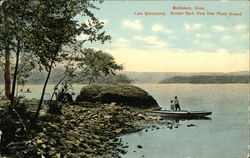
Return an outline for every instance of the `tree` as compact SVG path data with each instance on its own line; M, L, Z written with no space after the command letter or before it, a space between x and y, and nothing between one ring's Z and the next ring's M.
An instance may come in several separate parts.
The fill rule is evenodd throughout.
M21 85L25 85L28 80L29 77L32 73L32 71L36 66L37 61L33 54L29 54L23 53L23 54L20 58L20 64L17 74L17 90L18 92L18 86ZM17 94L19 93L15 93Z
M28 34L27 33L27 28L30 27L30 22L33 19L31 11L32 11L32 6L29 0L1 0L0 7L1 5L0 14L0 50L4 53L5 61L4 68L5 90L5 94L11 101L11 106L14 102L16 88L16 84L19 66L19 57L22 52L29 52L26 46L25 41L27 41ZM12 89L10 92L11 87L10 70L10 58L11 54L14 54L15 63L13 76Z
M100 77L102 76L106 76L110 74L116 75L115 74L115 70L122 70L124 66L120 65L116 64L116 63L114 60L113 56L100 50L99 51L89 48L87 49L86 49L82 52L84 56L81 60L82 60L78 65L81 71L80 72L81 77L82 79L87 78L89 84L91 84Z
M64 101L70 100L70 90L72 87L74 83L82 83L86 81L87 79L89 84L93 83L96 80L101 77L111 75L115 75L115 71L117 70L121 70L123 68L122 65L118 65L114 60L113 56L109 54L102 51L98 51L93 49L88 48L80 51L68 58L69 59L71 59L63 63L64 67L64 74L63 76L55 86L54 91L52 95L51 100L51 102L55 94L56 96L57 101L62 102L66 102ZM117 81L114 82L120 82L125 83L125 80L121 80L127 76L122 76L118 75ZM131 81L126 78L126 83L131 82Z
M10 40L9 35L10 37L10 29L7 28L6 23L6 18L4 10L2 6L3 1L2 0L0 6L1 4L0 17L1 17L0 22L0 52L3 52L0 55L3 56L4 56L4 61L6 62L3 62L4 66L3 72L4 72L5 90L5 95L9 100L11 96L11 87L10 70L10 51L9 46Z
M81 48L83 43L87 41L100 41L103 43L108 40L110 40L110 36L105 35L105 31L101 31L103 27L103 23L96 19L93 13L88 8L96 9L91 0L73 1L66 0L46 1L40 0L35 15L36 19L32 24L33 27L30 34L32 39L27 41L33 52L35 52L36 57L39 58L39 62L40 66L44 68L48 73L45 81L40 100L35 116L35 121L38 116L40 111L44 96L47 84L51 74L52 69L55 67L58 62L62 62L65 58L66 60L71 53L65 49L68 48L78 49ZM86 17L91 18L86 23L78 24L78 21L74 18L79 14ZM82 33L88 36L88 39L78 42L75 38Z
M93 5L97 2L102 3L102 0L94 0L96 1L88 0L52 0L48 1L40 0L6 0L1 2L0 21L1 19L0 34L0 51L8 52L9 51L14 54L15 63L13 76L12 89L10 97L11 101L11 105L14 103L17 78L20 65L19 61L20 55L24 52L29 53L33 53L38 60L38 63L41 70L45 69L48 73L45 81L40 100L35 116L35 121L38 116L44 97L45 90L53 68L57 66L57 63L61 62L66 59L72 52L68 51L67 48L78 49L87 41L94 42L99 40L102 44L106 41L112 38L104 33L106 31L102 31L103 27L103 23L98 20L90 10L99 9ZM75 17L80 15L88 19L85 23L79 24ZM88 36L88 38L79 42L76 40L76 36L81 34Z

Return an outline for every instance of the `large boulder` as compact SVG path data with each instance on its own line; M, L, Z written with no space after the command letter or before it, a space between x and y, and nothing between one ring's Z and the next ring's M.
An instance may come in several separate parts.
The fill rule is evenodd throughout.
M131 85L94 85L92 86L86 86L82 88L80 94L77 96L76 101L79 102L91 102L96 103L94 102L106 103L110 103L115 102L120 105L130 106L144 108L159 108L159 106L154 98L141 88Z

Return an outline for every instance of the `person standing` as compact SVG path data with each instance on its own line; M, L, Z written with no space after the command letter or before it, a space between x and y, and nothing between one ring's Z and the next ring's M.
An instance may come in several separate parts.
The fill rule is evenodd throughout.
M174 111L175 109L175 105L172 99L170 102L170 110Z
M177 97L176 95L174 100L175 108L176 112L178 108L179 112L181 110L180 107L179 102L177 98Z

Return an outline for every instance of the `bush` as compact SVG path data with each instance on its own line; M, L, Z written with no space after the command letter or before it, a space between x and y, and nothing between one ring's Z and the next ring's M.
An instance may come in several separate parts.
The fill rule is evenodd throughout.
M62 105L60 104L56 101L50 101L49 105L48 103L48 108L47 112L52 114L61 115L62 113Z
M29 120L30 120L32 116L30 112L29 114L27 111L27 100L22 97L18 97L20 98L16 98L13 105L9 105L11 104L8 102L5 103L5 105L1 105L0 112L0 122L1 124L0 129L3 133L2 136L2 140L0 145L1 147L1 152L6 152L7 150L7 144L11 142L16 141L23 139L26 135L24 129L24 128L27 129L27 127L29 124Z
M66 102L72 103L73 101L73 99L72 94L71 94L67 92L65 93L61 93L57 94L57 101L63 103L68 103Z

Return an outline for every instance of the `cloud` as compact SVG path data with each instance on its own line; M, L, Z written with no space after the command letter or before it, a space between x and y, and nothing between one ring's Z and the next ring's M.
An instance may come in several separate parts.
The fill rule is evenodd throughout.
M125 71L131 71L154 72L225 72L242 71L247 70L249 66L248 55L247 53L240 53L230 52L226 49L219 49L214 52L201 51L189 52L187 50L169 49L160 49L156 51L128 48L124 49L113 49L106 51L113 55L118 63L125 63Z
M154 36L134 36L134 39L137 40L142 41L148 44L148 45L145 46L148 48L153 48L151 49L156 48L163 48L168 45L166 44L168 43L159 40Z
M184 29L185 31L189 31L197 29L202 28L203 25L199 23L193 24L189 24L185 23L184 25Z
M123 21L122 25L127 28L134 30L143 30L143 27L140 20L136 20L132 21L128 20L124 20L126 21Z
M104 24L108 23L108 20L106 19L100 19L99 21L104 23Z
M237 25L234 27L236 31L237 30L247 29L249 27L246 25Z
M211 35L207 33L205 34L201 34L197 33L199 34L195 34L195 37L200 38L207 38L211 37Z
M215 51L218 53L228 53L229 51L229 50L224 48L220 48Z
M168 29L168 28L163 26L159 24L155 24L151 27L152 31L157 32L162 32L168 34L174 32L172 30Z
M241 35L243 36L241 37L248 38L250 37L250 33L246 33Z
M212 43L206 42L202 41L204 42L200 41L202 40L197 39L193 40L193 42L196 46L197 44L199 49L208 50L214 49L216 46L216 45Z
M128 47L129 43L129 40L128 40L124 38L120 37L121 38L117 38L117 40L113 43L112 44L116 47L122 48L127 47Z
M76 39L80 41L82 40L85 40L89 39L89 35L87 35L83 33L76 37Z
M233 38L231 36L225 35L227 36L224 36L220 39L224 42L227 42L232 40Z
M227 29L223 26L219 25L216 25L212 26L212 29L216 31L225 31Z

